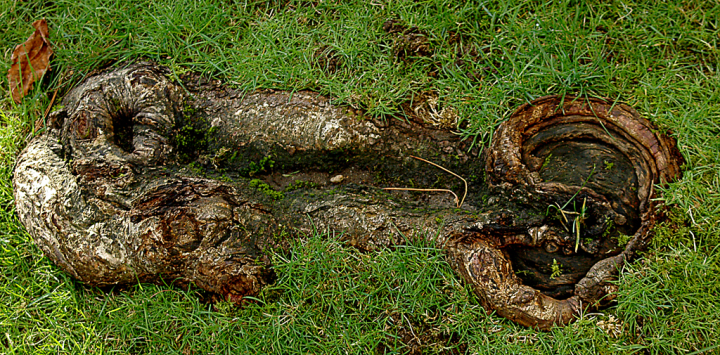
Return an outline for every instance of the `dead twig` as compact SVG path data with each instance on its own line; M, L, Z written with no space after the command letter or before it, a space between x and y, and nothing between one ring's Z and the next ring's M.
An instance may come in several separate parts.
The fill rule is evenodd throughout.
M452 194L455 198L456 207L460 208L462 206L467 195L468 188L466 180L457 174L435 163L429 161L425 159L410 155L413 158L424 162L432 165L441 169L446 172L447 172L460 179L464 182L465 188L462 200L460 200L456 194L452 191L448 189L429 189L407 188L383 188L383 190L391 190L410 191L433 192L448 192Z
M44 119L46 118L50 111L56 98L57 93L59 89L59 87L54 90L53 95L50 102L47 107L44 113L43 118Z
M414 156L410 155L412 158L425 162L441 169L446 172L447 172L460 179L464 182L464 186L465 188L464 192L463 197L458 206L458 208L462 206L467 195L468 188L467 181L463 178L457 174L437 164L421 158Z

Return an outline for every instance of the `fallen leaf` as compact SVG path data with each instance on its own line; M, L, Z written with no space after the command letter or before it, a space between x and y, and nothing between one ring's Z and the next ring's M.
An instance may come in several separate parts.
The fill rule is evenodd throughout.
M50 67L49 64L50 57L53 53L49 40L49 32L46 20L42 19L34 22L32 26L36 29L26 42L15 47L11 57L12 65L8 72L8 79L10 86L13 100L17 103L23 98L32 87L33 83L41 78Z

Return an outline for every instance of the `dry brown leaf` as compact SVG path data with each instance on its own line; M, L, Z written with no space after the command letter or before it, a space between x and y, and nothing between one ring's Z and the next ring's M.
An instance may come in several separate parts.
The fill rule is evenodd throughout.
M10 86L13 100L17 103L23 98L32 87L33 83L41 78L50 67L49 64L50 57L53 53L49 40L49 32L46 20L42 19L35 22L31 25L36 29L26 42L17 46L14 50L11 58L12 65L8 72L8 79Z

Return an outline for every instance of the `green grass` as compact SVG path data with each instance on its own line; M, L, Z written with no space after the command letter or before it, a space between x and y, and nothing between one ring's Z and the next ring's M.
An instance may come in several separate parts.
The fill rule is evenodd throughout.
M575 1L535 2L377 1L375 6L361 1L324 2L203 0L147 1L58 0L51 2L1 0L0 65L0 279L0 353L182 353L349 353L468 352L486 354L720 353L715 344L720 337L720 199L720 4L713 1L603 2L591 5ZM198 292L145 284L110 290L91 289L71 279L44 258L15 217L11 181L14 159L45 110L55 88L60 96L94 69L140 57L169 66L176 75L192 69L244 89L315 90L368 116L389 119L403 118L403 105L431 92L439 97L439 105L458 112L463 136L481 145L490 139L494 128L520 104L549 93L609 97L631 105L675 138L687 161L683 179L663 187L660 199L670 219L655 230L657 236L644 259L626 266L619 281L619 304L601 313L587 315L569 327L541 334L486 313L445 263L441 252L420 243L375 253L361 253L325 235L313 236L284 255L274 255L279 279L246 308L200 303ZM12 48L30 36L32 20L47 17L55 52L52 71L19 106L10 102L6 77ZM394 18L426 35L431 55L418 57L397 56L402 35L383 31L383 22ZM612 316L624 325L618 337L610 336L600 326ZM323 68L319 51L339 60L335 71Z

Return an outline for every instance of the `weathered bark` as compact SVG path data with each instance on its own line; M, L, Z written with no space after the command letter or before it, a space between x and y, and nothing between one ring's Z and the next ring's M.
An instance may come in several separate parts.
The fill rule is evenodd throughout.
M547 97L522 107L498 130L486 155L481 156L452 133L398 120L383 123L352 117L323 97L312 93L238 92L194 76L184 77L182 85L172 82L162 68L142 63L92 77L71 91L63 101L64 107L51 115L47 132L33 140L18 158L14 181L18 215L42 250L60 267L84 282L97 286L143 282L172 282L182 287L190 283L239 303L247 295L254 295L274 279L268 253L290 246L290 240L318 231L338 231L350 245L367 250L404 243L406 238L430 238L448 251L448 261L475 290L485 307L522 324L544 329L569 323L581 310L611 300L617 267L647 243L653 223L653 184L678 178L681 159L671 139L653 133L652 126L629 107L596 100L572 102L570 98ZM447 193L382 190L386 187L449 188L462 195L464 183L413 156L438 163L469 180L467 198L459 209ZM572 203L548 214L548 206L557 203L561 208L571 199L582 214L579 250L573 249L578 238L563 218L572 218ZM617 240L621 233L634 235L623 251ZM560 260L564 272L553 271L547 260Z
M579 238L557 227L563 222L542 221L544 231L534 236L531 229L519 243L524 249L510 248L510 243L498 238L498 231L487 227L473 235L466 230L454 239L449 251L452 265L471 284L487 309L496 309L498 314L525 325L546 329L555 324L568 324L583 308L603 306L614 300L616 288L611 282L616 278L619 267L647 245L656 219L652 198L655 194L654 185L680 178L682 159L672 138L652 133L657 130L633 109L623 104L614 105L602 100L552 96L539 99L521 107L498 128L486 155L486 168L491 189L502 190L521 199L547 206L564 207L569 200L576 206L568 212L581 212L580 202L588 207L582 225L578 254L573 249ZM536 264L531 277L524 280L550 294L562 294L569 297L563 300L552 298L523 284L523 280L513 274L510 260L527 268L534 260ZM549 261L557 259L570 266L571 272L560 275L555 283L548 277ZM622 252L618 240L622 234L633 235ZM574 289L569 293L562 288L573 285ZM572 218L580 215L563 216L557 219ZM553 290L547 286L560 286Z

